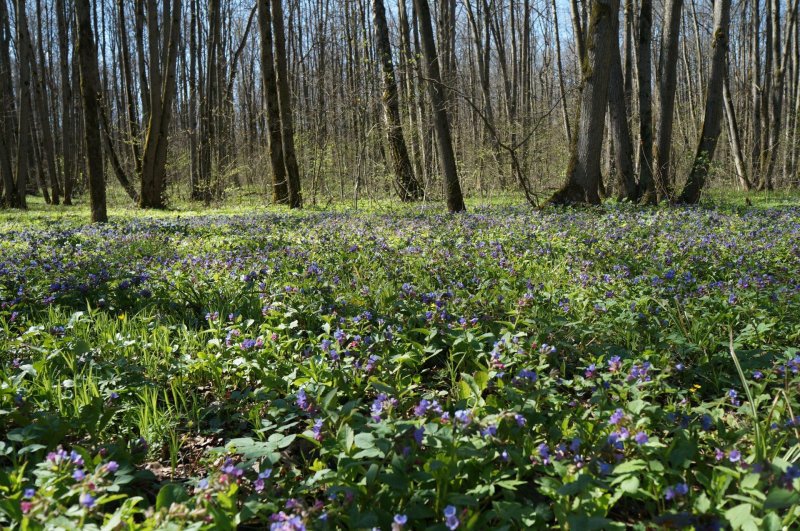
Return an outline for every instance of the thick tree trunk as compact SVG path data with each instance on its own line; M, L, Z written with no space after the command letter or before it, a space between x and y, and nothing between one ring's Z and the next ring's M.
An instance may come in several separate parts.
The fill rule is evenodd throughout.
M0 177L3 183L3 195L0 202L4 205L11 206L16 200L16 187L14 179L14 171L12 165L12 155L14 148L14 132L17 126L14 122L15 108L12 67L10 59L10 44L12 39L8 17L7 5L5 1L0 1Z
M652 0L641 0L640 11L637 56L638 66L639 102L640 121L639 126L639 194L642 202L646 204L654 204L657 200L657 195L653 178L653 162L652 157L653 145L651 75Z
M659 199L670 200L672 179L671 174L671 147L672 139L674 106L677 83L678 48L681 23L682 0L668 0L665 13L664 29L662 35L659 62L660 77L658 82L659 90L658 109L659 107L654 157L655 183Z
M18 128L16 170L16 195L8 193L9 197L13 197L10 206L20 208L27 208L26 198L33 147L32 142L31 125L32 103L31 98L32 82L31 78L30 37L28 30L25 0L16 0L16 18L19 88L19 100L17 119Z
M610 48L611 60L609 76L608 103L610 122L610 142L613 146L614 155L613 160L616 170L618 186L618 198L633 201L637 200L637 191L633 161L633 151L629 125L628 123L622 64L618 47L614 44ZM613 29L611 34L618 35L618 18L612 16Z
M274 66L270 0L258 0L259 18L259 26L261 38L261 46L260 51L262 79L266 109L266 117L268 133L268 146L272 173L273 193L273 202L280 204L288 204L289 198L281 135L280 112L278 102L278 92Z
M175 79L180 30L181 0L173 0L171 12L166 1L163 20L170 22L167 50L166 56L162 62L159 58L158 16L154 0L148 0L148 30L151 49L150 68L151 93L149 118L144 147L141 182L140 207L145 208L165 208L166 160L168 135L172 112L172 104L176 90ZM164 72L155 66L163 62Z
M444 87L441 81L438 57L434 40L429 6L427 0L414 0L416 11L426 74L428 90L433 108L434 125L438 149L440 167L444 178L445 194L449 212L454 213L466 210L457 171L457 166L453 148Z
M386 21L385 8L382 0L372 0L375 44L382 70L383 88L382 96L387 140L393 167L398 195L402 201L413 201L421 198L422 190L414 175L403 133L400 117L397 87L396 83L389 36L389 29Z
M678 201L682 203L695 203L699 200L708 175L710 163L713 158L721 128L723 109L723 89L726 58L728 46L728 35L731 0L715 0L714 6L713 51L710 75L708 79L704 119L692 169Z
M99 115L102 96L97 61L97 51L92 32L90 13L90 0L76 0L75 4L78 33L77 40L77 51L81 80L81 96L83 104L84 122L84 129L87 163L89 175L89 189L91 208L91 222L107 222L105 181L102 164L102 149L100 131Z
M576 137L572 144L570 159L566 172L566 183L551 197L550 202L558 204L583 203L597 204L601 202L598 190L601 177L600 163L603 141L605 111L607 105L612 51L612 47L616 47L617 38L614 32L616 25L613 18L618 16L618 0L595 0L592 5L591 15L587 32L586 55L581 62L582 68L582 81L581 100L579 104Z
M302 195L299 169L295 154L294 133L291 98L289 88L289 81L282 0L271 0L271 6L274 53L274 59L281 128L282 149L288 184L288 204L290 208L302 208Z

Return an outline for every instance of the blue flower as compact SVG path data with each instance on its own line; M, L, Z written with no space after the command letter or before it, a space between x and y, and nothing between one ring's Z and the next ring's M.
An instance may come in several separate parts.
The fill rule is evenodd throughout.
M95 498L89 493L83 493L79 498L80 504L86 508L92 508L95 504Z

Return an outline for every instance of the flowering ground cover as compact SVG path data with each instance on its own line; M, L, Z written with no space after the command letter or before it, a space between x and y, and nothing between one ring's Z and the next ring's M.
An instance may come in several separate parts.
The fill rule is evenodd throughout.
M428 529L613 528L782 529L798 525L800 512L800 208L643 210L609 205L602 210L566 211L495 207L453 217L430 213L324 213L138 218L98 227L42 220L2 227L0 250L0 524L30 529L43 527L118 528Z

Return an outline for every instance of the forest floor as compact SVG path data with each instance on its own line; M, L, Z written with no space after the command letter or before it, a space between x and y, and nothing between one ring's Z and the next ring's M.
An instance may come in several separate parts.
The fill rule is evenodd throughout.
M89 226L86 207L47 207L33 199L30 213L0 211L0 525L81 527L338 529L636 528L671 527L766 529L792 528L800 518L800 197L789 194L741 196L716 194L694 208L643 208L614 204L588 209L531 209L513 197L471 202L465 215L449 216L439 203L404 208L377 201L289 213L241 199L201 212L182 204L154 214L112 205L109 225Z

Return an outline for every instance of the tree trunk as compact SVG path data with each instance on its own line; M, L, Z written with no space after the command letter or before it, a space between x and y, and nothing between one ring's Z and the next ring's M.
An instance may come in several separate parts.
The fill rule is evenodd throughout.
M682 0L668 0L665 13L664 30L662 34L659 62L660 77L658 82L659 90L658 108L659 107L654 157L655 183L659 199L669 199L671 186L671 150L674 107L677 79L678 48L681 23Z
M99 114L102 96L97 61L97 51L92 33L90 13L90 0L76 0L75 5L78 32L77 41L77 50L81 80L81 96L83 104L84 124L87 163L89 175L89 189L91 208L91 218L93 222L107 222L105 181L102 164L102 149L100 133Z
M723 89L728 41L728 34L731 0L715 0L714 6L713 51L710 75L708 81L704 119L693 165L689 176L678 201L682 203L695 203L699 200L708 175L710 163L713 158L720 131L723 112Z
M428 0L414 0L419 29L429 95L432 103L434 124L438 149L440 167L444 178L445 195L449 212L454 213L466 210L458 177L456 161L453 148L445 92L440 75L439 61L434 40L431 17Z
M582 86L578 113L576 137L571 146L570 158L566 172L566 183L551 197L550 202L557 204L586 203L599 204L600 165L603 139L605 113L608 100L608 93L611 63L612 48L617 46L617 36L613 33L616 26L613 19L618 16L618 0L595 0L592 5L591 14L587 31L586 55L581 62Z
M9 197L15 196L9 205L19 208L27 208L26 198L32 153L31 116L32 112L31 89L31 60L29 56L31 48L27 22L25 0L16 0L16 20L19 86L19 102L17 118L18 129L16 169L16 195L9 193Z
M747 172L742 150L740 136L737 123L734 106L730 92L728 75L726 71L723 87L723 94L725 114L728 127L728 135L740 185L746 191L750 191L751 184L747 176Z
M572 143L572 135L568 115L567 102L562 63L559 29L556 0L551 0L550 6L552 10L554 29L554 33L556 52L556 62L559 85L559 94L561 102L562 119L563 121L567 143Z
M139 150L140 140L139 138L140 134L134 94L133 77L127 31L125 20L125 0L117 0L118 8L118 20L120 36L123 81L125 88L125 93L129 139L136 174L140 174L142 162Z
M611 59L609 76L608 103L610 122L610 141L613 146L614 155L613 160L617 175L618 187L618 198L636 201L637 191L633 163L633 151L629 125L628 124L622 65L618 46L614 43L610 48ZM618 35L618 17L612 16L613 29L611 35Z
M69 52L69 32L64 0L56 0L56 8L59 46L61 110L62 114L61 131L61 150L63 174L64 194L63 205L72 205L72 194L77 168L75 162L75 140L73 136L74 132L74 107L70 77Z
M42 21L44 13L41 7L41 0L37 0L37 54L31 49L29 57L31 58L31 67L35 88L34 92L36 112L42 141L41 154L41 162L46 166L51 192L50 196L51 204L57 205L60 203L61 191L56 164L55 147L52 125L50 118L50 110L48 106L48 96L46 78L46 67L43 42Z
M148 0L148 30L151 54L150 59L150 73L151 91L149 120L145 140L142 168L140 203L141 208L165 208L166 161L168 134L172 111L172 103L176 92L175 73L180 36L181 0L173 0L171 12L168 6L168 0L164 3L164 26L169 20L171 28L165 37L168 43L166 56L163 61L159 59L158 18L155 0ZM159 70L158 63L163 67L163 72Z
M387 140L393 167L398 195L403 202L420 199L422 195L420 186L414 176L412 167L404 137L400 117L397 87L396 83L389 36L389 29L386 21L385 8L382 0L372 0L375 44L382 70L383 90L382 96Z
M658 200L653 177L652 149L653 145L652 116L651 71L652 8L652 0L642 0L640 7L638 48L637 52L638 66L639 104L640 123L639 128L639 190L641 201L646 204L653 204Z
M290 208L302 208L302 194L299 170L295 152L292 106L289 88L289 81L282 0L271 0L271 6L274 53L274 59L280 119L283 156L287 176L288 190L288 203Z
M281 135L280 113L278 103L278 92L274 66L271 20L270 0L258 0L259 18L259 26L261 38L261 67L268 133L268 146L272 173L273 193L273 202L280 204L287 204L289 200L288 190Z
M14 147L14 133L16 126L14 118L15 108L12 67L10 59L10 45L12 38L10 32L10 27L6 1L0 0L0 178L3 182L4 194L1 201L3 205L12 206L16 203L16 191L12 155Z

